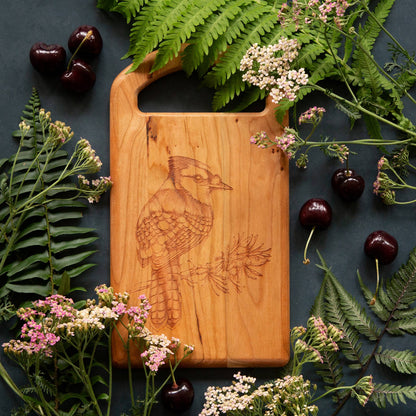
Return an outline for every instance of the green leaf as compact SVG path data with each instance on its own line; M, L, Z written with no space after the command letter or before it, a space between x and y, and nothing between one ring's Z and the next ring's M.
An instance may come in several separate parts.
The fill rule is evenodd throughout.
M357 274L361 290L368 304L371 309L382 321L386 322L390 316L390 312L384 307L384 303L380 302L379 299L386 295L381 287L379 288L378 299L373 305L372 301L374 296L374 293L368 289L368 288L364 283L359 272Z
M40 253L32 255L28 257L21 261L16 261L12 263L5 267L3 271L7 271L7 277L11 277L18 273L22 272L24 270L29 268L34 264L39 262L42 263L48 263L49 259L49 255L48 251L44 251Z
M385 365L394 371L404 374L416 374L416 356L414 352L410 350L400 351L392 349L387 349L383 350L380 348L375 355L375 359L377 363Z
M406 404L406 399L416 400L416 386L407 386L384 384L375 384L373 393L370 397L370 401L374 402L376 406L381 408L385 408L387 404L391 405Z
M65 235L89 233L95 231L95 229L94 228L90 228L75 226L57 226L51 225L50 230L51 235L54 237L60 237Z
M321 259L321 265L317 265L326 273L329 282L333 284L335 290L339 298L339 307L351 326L352 326L358 330L360 334L365 335L370 340L376 340L380 334L380 330L369 317L364 309L353 296L348 293L338 281L330 270L326 265L321 255L319 255Z
M70 175L68 153L59 146L55 148L49 141L49 121L41 123L39 116L41 106L38 92L34 89L31 97L23 112L22 119L31 127L22 141L20 132L13 133L19 140L19 147L17 152L0 165L6 170L0 175L0 222L5 225L1 228L4 235L0 242L0 254L3 266L0 272L0 293L2 297L14 292L41 295L49 294L52 286L58 291L61 283L66 285L68 281L59 274L67 269L68 277L76 276L89 269L93 265L84 263L85 259L94 252L86 247L96 240L96 236L85 235L95 230L75 225L65 225L82 218L85 208L85 204L74 199L77 194L77 178L62 174L64 169ZM61 289L67 291L68 287ZM59 268L54 268L55 263Z
M407 319L402 319L390 322L388 327L387 330L390 334L395 335L404 335L405 333L412 334L416 334L416 322L415 318L409 318Z
M51 247L52 252L55 254L65 251L65 250L69 250L81 247L92 243L98 239L97 235L91 237L79 238L71 239L67 241L62 241L52 242Z
M36 294L40 296L45 297L51 294L50 291L50 287L46 286L34 285L29 285L25 284L19 285L10 283L6 283L5 287L10 291L17 293L34 294Z
M60 271L78 264L97 251L95 250L90 250L92 251L87 251L79 253L73 255L69 255L59 259L54 258L53 263L55 270Z
M58 291L58 294L65 296L69 294L71 290L70 276L69 275L66 271L64 271L61 278Z

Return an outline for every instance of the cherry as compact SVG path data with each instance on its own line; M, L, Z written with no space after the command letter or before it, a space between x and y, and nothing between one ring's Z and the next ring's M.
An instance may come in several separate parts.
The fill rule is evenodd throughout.
M82 56L86 58L94 57L100 54L103 46L102 38L100 33L96 27L89 25L82 25L73 31L69 38L68 43L68 47L71 52L74 53L82 42L82 45L77 52ZM87 40L83 41L89 32L91 32Z
M311 231L305 247L304 254L304 258L303 263L307 264L310 262L306 255L309 243L316 228L323 229L327 228L330 224L332 219L332 211L331 207L327 201L323 199L317 198L311 198L303 204L300 210L299 215L299 220L302 226L306 228L311 228Z
M365 182L363 178L359 175L357 175L353 169L344 168L340 168L335 171L332 177L331 182L332 186L336 193L340 195L343 200L350 201L354 201L358 199L362 194L364 190L365 186Z
M194 397L194 390L192 385L190 381L184 378L177 380L170 384L166 384L163 388L161 394L161 398L164 405L168 408L176 412L181 412L186 410L190 408L192 404Z
M66 53L65 49L61 46L56 44L48 44L41 42L37 42L31 46L29 55L31 63L36 70L43 74L48 75L53 75L57 74L62 73L65 67L66 57Z
M81 59L74 59L77 54L93 35L93 31L91 28L82 39L73 54L68 64L67 69L61 76L61 82L66 89L79 93L83 93L89 90L94 86L96 79L95 73L90 65Z
M96 76L91 66L87 63L80 59L74 59L70 64L68 68L62 75L60 79L62 84L66 89L79 93L83 93L89 90L94 86L96 80Z
M375 303L378 291L379 285L379 263L384 264L388 264L392 262L396 258L398 251L398 242L393 236L386 232L381 230L379 230L371 233L367 238L364 245L364 250L367 255L375 260L376 266L376 274L377 280L375 293L370 303L372 305Z

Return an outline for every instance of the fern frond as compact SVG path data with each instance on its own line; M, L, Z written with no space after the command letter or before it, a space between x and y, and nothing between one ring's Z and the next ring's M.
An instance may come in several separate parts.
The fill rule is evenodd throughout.
M216 39L214 40L212 45L209 49L208 54L204 56L200 65L198 66L197 71L200 77L204 76L220 59L223 55L223 54L231 44L242 36L245 28L250 22L254 22L261 17L265 13L265 9L257 4L258 3L248 1L246 6L240 8L242 9L229 24L226 31Z
M164 0L152 0L136 17L131 27L130 34L130 45L128 51L122 58L123 59L133 56L133 70L137 68L148 52L152 52L155 47L154 42L150 46L148 45L145 49L146 51L140 60L140 50L138 46L144 37L146 33L147 28L151 27L153 21L157 21L156 17L164 7Z
M336 289L332 281L328 279L326 294L326 305L325 303L327 320L343 332L343 337L339 342L340 348L345 357L350 363L357 364L361 369L364 365L362 358L362 346L360 339L359 332L350 324L340 308L337 306L340 300Z
M399 350L387 349L383 350L379 348L375 355L375 359L378 364L383 364L391 369L396 372L404 374L416 374L416 356L414 352L410 350L398 351Z
M214 112L224 107L236 97L240 95L246 89L247 85L243 80L240 73L236 73L231 76L227 81L223 87L216 90L213 98L212 105Z
M414 316L413 318L403 319L401 319L391 322L388 327L387 330L390 334L395 335L404 335L405 333L412 334L416 334L416 322Z
M379 300L386 296L381 284L379 289L378 296L379 301L374 302L373 304L372 302L374 294L364 283L362 278L359 272L357 272L358 279L362 293L367 303L371 309L383 322L387 322L390 317L390 313L388 309L384 307L384 303Z
M23 113L22 120L31 127L25 138L20 141L19 149L2 168L5 179L3 198L0 202L0 214L2 218L0 246L0 275L2 283L0 297L15 293L25 293L46 296L59 287L62 274L66 271L70 277L77 275L81 269L85 270L93 265L83 263L94 251L86 248L96 240L92 229L72 225L75 221L82 218L86 205L76 200L78 194L77 187L70 179L60 180L62 170L66 168L69 162L68 154L59 147L48 147L48 126L41 128L39 119L40 101L37 91L33 90L32 95ZM54 186L59 180L60 186ZM28 200L33 202L26 206ZM20 137L15 132L14 137Z
M122 1L116 0L106 0L110 2L110 4L105 6L104 4L100 7L111 11L120 13L125 17L128 24L136 17L140 10L149 0L120 0Z
M316 373L321 377L324 384L325 390L329 390L333 388L341 386L344 383L341 383L343 376L343 370L339 358L338 352L325 350L321 354L323 362L313 363L316 369ZM341 399L337 391L334 395L334 399L336 402Z
M374 17L370 16L366 21L364 25L359 32L360 36L365 38L366 42L370 49L372 48L381 30L380 24L383 24L387 18L396 0L381 0L378 1L373 13L374 13Z
M244 37L239 38L231 45L229 47L222 56L221 59L205 77L204 82L207 86L214 88L224 85L227 79L237 72L239 68L241 59L252 44L261 42L261 37L272 29L276 23L277 17L272 14L267 13L259 17L257 21L248 25L244 31Z
M189 74L195 70L203 61L204 56L208 56L215 40L216 40L225 33L230 30L233 30L229 23L239 15L242 11L242 7L246 2L246 0L239 0L241 1L227 2L221 9L221 13L217 13L213 14L206 19L205 24L200 27L197 33L196 33L189 38L189 46L185 49L182 62L184 71ZM234 38L238 35L235 31ZM225 50L224 46L221 51Z
M361 334L365 336L370 340L376 340L380 334L380 330L370 318L363 307L359 304L355 298L348 293L338 281L326 264L321 255L321 265L317 265L326 273L329 282L332 283L339 299L339 307L349 324L357 330Z
M407 263L400 267L400 269L394 274L392 278L386 281L386 290L395 304L395 309L401 309L408 308L416 299L416 249L413 249L409 256Z
M105 10L109 10L114 9L112 8L116 6L118 0L97 0L97 7Z
M208 2L204 0L200 0L189 4L186 10L181 15L179 19L167 33L163 40L160 44L152 70L153 71L161 68L169 62L172 58L178 54L183 43L187 41L195 31L197 26L203 25L206 19L220 9L226 4L226 0L213 0ZM221 16L225 14L222 11Z
M387 404L392 405L396 405L401 403L406 405L406 399L416 400L416 386L407 386L384 384L380 384L376 383L374 387L374 391L370 397L370 401L374 402L377 407L381 408L385 408Z

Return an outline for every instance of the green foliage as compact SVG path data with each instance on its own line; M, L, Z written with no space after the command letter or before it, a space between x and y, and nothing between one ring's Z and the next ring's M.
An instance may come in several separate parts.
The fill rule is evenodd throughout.
M385 384L376 384L371 400L380 408L385 408L387 404L392 405L401 404L406 404L406 399L416 400L416 386L401 386Z
M87 207L79 199L81 191L73 179L77 180L77 173L83 173L80 165L78 170L72 166L80 161L73 156L70 158L62 148L63 142L71 137L68 127L60 127L45 118L44 112L41 108L38 94L35 89L22 115L21 128L12 135L20 142L17 152L0 165L0 296L2 303L7 304L7 297L15 298L19 293L30 297L45 296L59 290L61 294L69 292L69 280L81 274L93 265L84 261L95 252L90 247L96 239L92 228L87 228L76 225ZM64 135L55 141L54 132ZM43 119L39 118L41 110Z
M108 11L117 12L123 15L127 22L133 20L130 35L130 46L124 58L131 57L133 60L132 71L138 67L146 55L154 50L158 49L153 71L162 67L173 57L181 53L184 71L189 74L196 70L204 79L204 84L217 89L213 105L215 110L222 108L241 95L247 87L241 80L239 69L240 60L252 43L263 43L267 40L278 39L283 31L277 21L277 9L285 1L281 0L275 2L260 0L213 0L208 2L204 0L175 0L168 2L162 0L136 1L99 1L98 6ZM243 96L245 107L258 98L261 94L250 92ZM188 45L182 53L181 49L183 44Z
M382 347L382 342L385 336L392 336L416 333L415 326L416 309L413 305L416 299L416 247L409 255L408 261L389 279L381 284L376 302L372 304L374 294L365 285L360 275L358 275L360 286L368 307L378 318L377 323L370 315L368 309L363 307L346 291L319 254L321 262L318 266L324 271L325 275L320 291L313 306L311 313L322 317L326 323L332 324L342 331L344 336L338 343L341 352L325 358L323 363L317 365L317 373L321 375L326 389L345 385L343 365L344 361L353 371L357 370L357 377L364 377L371 363L384 366L399 374L416 374L416 353L411 350L399 350ZM405 403L405 399L416 400L416 390L413 386L405 387L399 385L381 384L376 383L374 391L370 398L378 407L384 407L389 404ZM349 396L334 396L338 411L344 405ZM370 352L366 355L362 354L364 350Z
M371 138L378 141L382 139L380 121L394 120L398 127L408 133L415 131L413 124L404 116L402 98L416 82L416 73L413 69L414 59L399 46L393 47L393 61L385 68L374 59L373 48L381 32L385 30L383 26L396 0L365 1L357 2L348 8L342 22L343 28L330 19L324 23L315 15L313 24L306 23L313 15L307 1L289 2L285 10L290 10L283 26L278 16L286 0L170 0L97 0L97 6L107 11L120 13L130 25L130 46L123 58L133 59L131 71L137 68L148 53L157 50L153 71L161 68L174 57L180 55L184 71L188 74L195 72L200 76L205 85L215 90L212 106L213 110L241 111L254 102L264 98L267 92L249 86L241 80L240 62L249 47L256 43L263 45L275 44L283 37L294 38L299 42L300 48L296 66L304 67L309 77L309 83L298 91L295 103L315 89L326 93L350 119L352 124L364 115L364 120ZM334 80L345 85L348 99L341 99L321 85L327 80ZM276 118L281 121L285 112L293 106L294 102L285 101L280 103Z

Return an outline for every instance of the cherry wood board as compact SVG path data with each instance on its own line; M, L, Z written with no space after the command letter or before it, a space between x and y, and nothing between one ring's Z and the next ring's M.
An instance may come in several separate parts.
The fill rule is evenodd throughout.
M273 137L281 133L283 128L275 119L273 104L268 99L264 111L241 113L145 113L138 109L138 96L143 89L155 80L181 69L180 58L175 58L161 70L150 72L155 56L152 52L137 70L129 73L127 68L115 78L110 97L110 170L114 185L111 191L111 284L116 291L131 293L130 304L135 305L140 294L146 294L152 306L148 327L154 332L176 337L185 343L195 345L195 352L181 364L190 367L271 367L284 365L289 359L289 183L288 161L283 153L275 149L259 149L248 140L257 131L265 131ZM113 362L119 366L126 366L127 358L122 344L116 335L113 339ZM134 363L139 364L138 354L134 354Z

